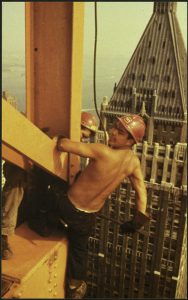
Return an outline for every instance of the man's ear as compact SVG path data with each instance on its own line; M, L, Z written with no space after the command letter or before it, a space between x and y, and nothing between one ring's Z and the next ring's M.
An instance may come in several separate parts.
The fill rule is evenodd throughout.
M128 139L128 144L129 146L133 146L135 144L135 140L133 138L129 138L131 139Z

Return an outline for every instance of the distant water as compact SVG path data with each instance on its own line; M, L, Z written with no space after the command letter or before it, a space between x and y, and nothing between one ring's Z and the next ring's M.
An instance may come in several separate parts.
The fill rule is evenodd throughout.
M17 67L12 66L8 68L8 66L2 73L2 89L3 91L7 91L10 95L15 97L16 98L18 110L21 111L25 112L25 70L24 66Z
M125 66L123 65L123 61L121 57L116 58L116 64L112 64L111 68L109 59L100 59L97 68L96 89L97 105L99 112L102 101L103 97L107 96L109 100L112 96L114 84L118 82L124 70ZM26 107L25 102L26 95L25 90L25 68L24 63L16 63L14 59L14 61L7 63L3 63L2 74L2 91L8 91L11 96L15 96L17 103L18 110L24 112ZM82 106L83 110L88 111L95 113L95 108L93 98L93 82L92 59L86 57L84 65L83 90Z

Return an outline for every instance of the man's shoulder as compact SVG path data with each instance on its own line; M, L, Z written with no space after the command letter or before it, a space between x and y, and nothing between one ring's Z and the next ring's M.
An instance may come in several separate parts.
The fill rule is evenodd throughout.
M140 160L138 156L134 153L133 152L132 158L134 162L135 166L140 167Z
M107 145L99 143L93 143L88 145L90 145L90 146L99 150L102 152L106 153L109 154L107 153L112 153L113 149L112 149Z
M93 143L89 144L86 144L83 146L89 149L94 153L94 157L93 158L98 160L99 159L106 159L104 158L108 159L113 155L112 153L112 149L108 146L103 144L97 143Z
M127 167L129 166L133 173L134 173L135 170L140 169L140 161L137 155L132 151L129 152L129 157L127 159Z

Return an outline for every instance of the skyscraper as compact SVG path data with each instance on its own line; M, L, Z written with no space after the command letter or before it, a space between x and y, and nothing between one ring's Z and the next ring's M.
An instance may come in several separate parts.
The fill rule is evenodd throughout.
M120 234L118 222L123 222L132 217L135 203L135 192L131 187L129 180L125 180L112 194L106 203L102 213L112 220L97 218L95 230L89 241L88 278L89 282L88 297L137 298L186 298L186 205L187 185L186 181L187 175L186 167L187 159L186 128L187 116L186 99L187 95L186 78L186 51L176 15L177 2L154 2L154 8L153 13L139 42L118 84L114 86L114 92L109 102L102 103L101 110L101 116L107 129L112 125L115 117L133 113L140 114L144 119L147 125L147 129L143 143L135 145L134 150L140 159L148 196L147 210L151 216L150 224L145 227L145 235L139 233L124 236Z

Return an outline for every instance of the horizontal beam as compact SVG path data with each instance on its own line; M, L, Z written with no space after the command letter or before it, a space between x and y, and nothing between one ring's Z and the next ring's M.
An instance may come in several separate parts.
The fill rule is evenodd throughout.
M26 169L27 165L28 159L44 169L49 172L67 181L68 157L67 153L58 153L55 149L55 142L45 134L37 127L27 119L24 115L19 112L5 100L3 98L2 103L2 139L3 145L2 150L2 158L16 164L22 168Z
M25 156L18 152L14 149L7 145L3 142L2 145L2 158L3 158L8 161L9 161L18 166L22 168L23 169L27 169L27 164L28 160Z

